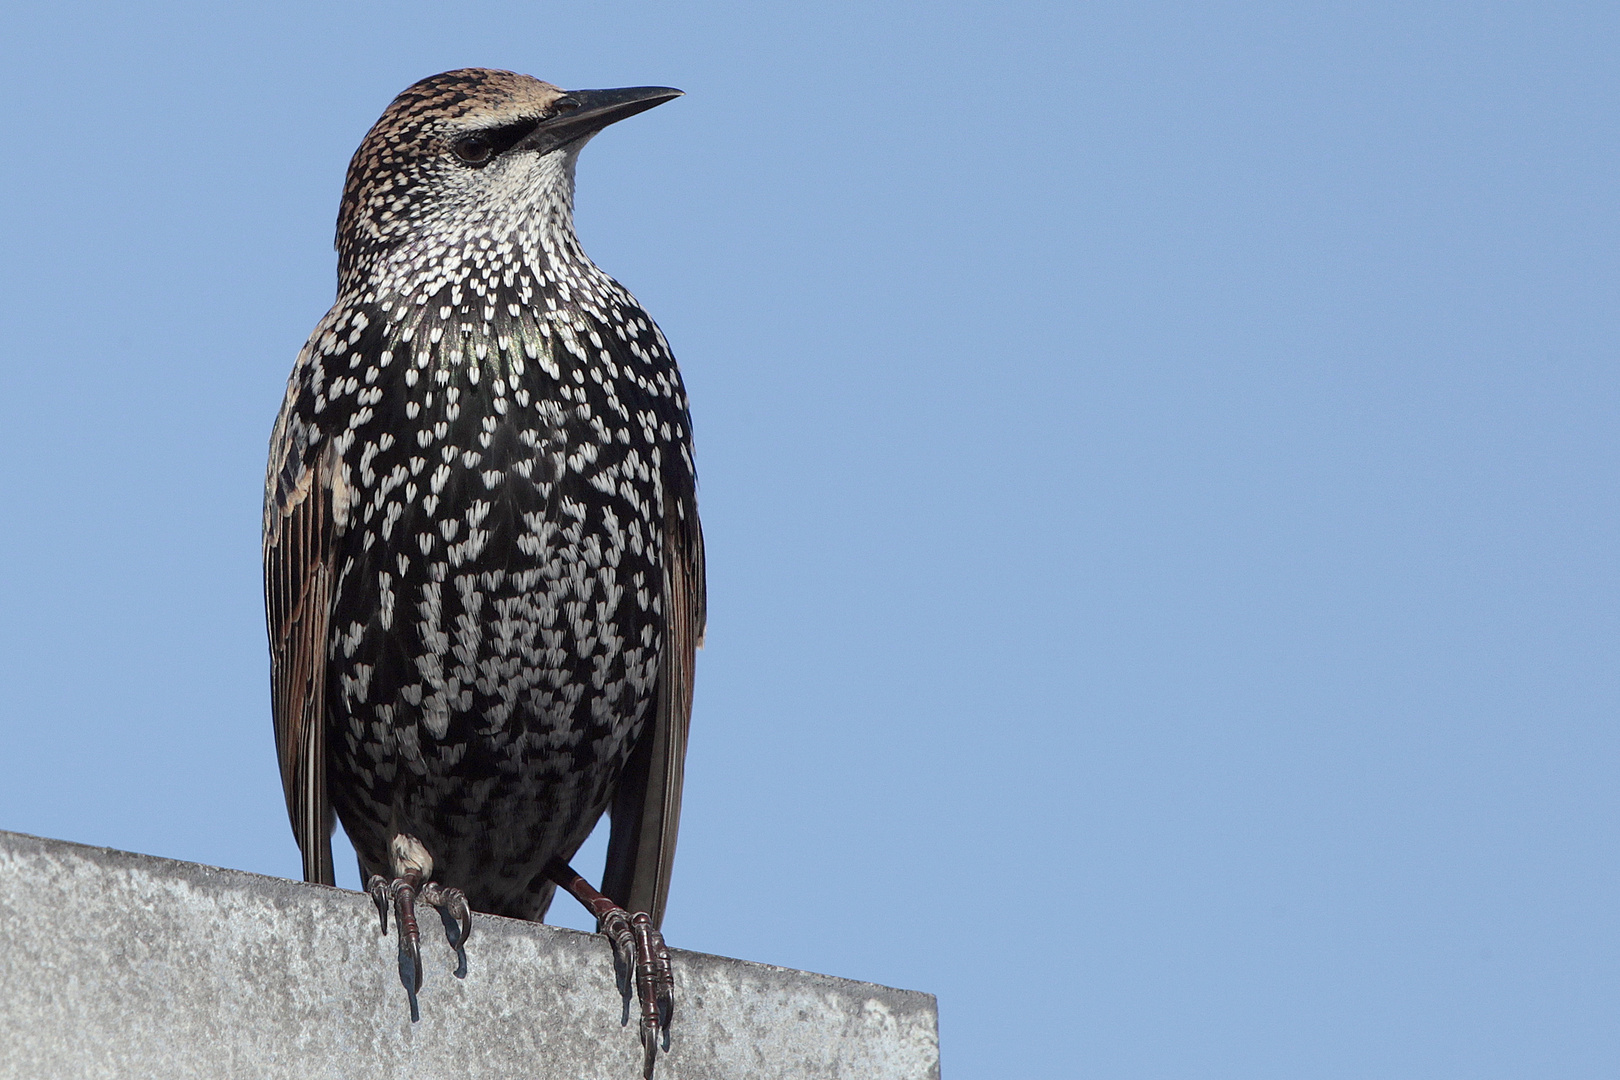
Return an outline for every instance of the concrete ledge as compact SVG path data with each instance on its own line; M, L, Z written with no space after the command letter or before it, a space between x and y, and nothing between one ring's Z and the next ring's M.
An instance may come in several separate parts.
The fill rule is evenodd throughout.
M219 1078L544 1077L638 1080L641 1063L633 1026L622 1028L609 947L600 938L570 930L478 915L469 948L470 972L464 981L452 977L453 957L432 915L424 924L422 1022L412 1025L397 976L394 939L379 937L375 909L363 894L193 864L0 832L0 1077L39 1080L111 1077ZM931 995L676 950L677 1009L671 1052L657 1066L660 1078L858 1078L938 1078L937 1012Z

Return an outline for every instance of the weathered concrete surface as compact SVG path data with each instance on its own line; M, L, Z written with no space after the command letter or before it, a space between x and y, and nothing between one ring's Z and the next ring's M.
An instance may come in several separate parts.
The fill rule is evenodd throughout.
M104 1077L229 1078L512 1077L637 1080L641 1067L634 1027L622 1028L609 947L593 934L476 915L466 980L452 977L453 957L431 912L423 925L426 974L420 1023L412 1025L397 976L394 938L379 937L375 910L365 895L234 871L0 832L0 1077L75 1080ZM718 957L674 951L677 1003L671 1052L658 1061L659 1078L744 1078L938 1078L937 1019L933 996Z

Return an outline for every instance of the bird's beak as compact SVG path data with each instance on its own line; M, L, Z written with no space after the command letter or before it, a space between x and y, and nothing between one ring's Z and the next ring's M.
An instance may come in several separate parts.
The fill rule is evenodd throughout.
M585 138L618 121L684 95L682 90L666 87L631 87L624 88L568 91L557 103L564 111L541 122L535 130L523 140L522 147L544 153L572 142Z

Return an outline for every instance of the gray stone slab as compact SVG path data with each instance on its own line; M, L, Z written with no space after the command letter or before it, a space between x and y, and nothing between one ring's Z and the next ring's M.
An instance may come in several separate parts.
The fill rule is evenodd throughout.
M375 908L360 893L0 831L0 1078L87 1080L104 1077L229 1078L513 1077L636 1080L641 1071L634 1025L622 1028L609 948L603 939L577 931L479 915L469 944L470 972L460 981L435 917L425 923L422 1020L412 1025L396 972L395 940L378 936ZM933 996L676 949L677 1010L671 1052L658 1063L665 1080L739 1078L938 1078L937 1012Z

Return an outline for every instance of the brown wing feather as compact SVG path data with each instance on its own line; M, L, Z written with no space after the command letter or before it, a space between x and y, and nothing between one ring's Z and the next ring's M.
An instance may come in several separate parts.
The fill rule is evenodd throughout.
M264 543L264 568L267 618L272 662L272 708L279 764L291 824L303 857L304 880L334 885L331 849L333 815L326 785L324 690L330 604L334 526L331 487L309 474L281 499L273 489L268 507Z
M615 799L603 891L628 911L647 911L656 927L661 924L666 904L678 831L685 758L692 706L695 652L702 641L706 620L706 590L702 531L692 502L676 502L677 512L667 515L664 539L664 610L666 625L653 722L646 726L623 776Z

